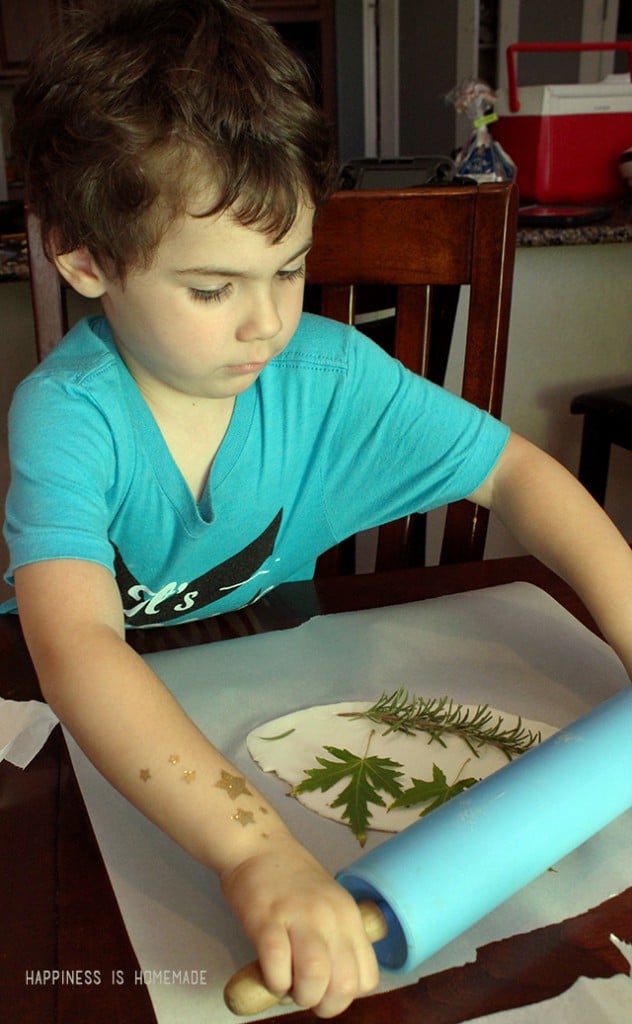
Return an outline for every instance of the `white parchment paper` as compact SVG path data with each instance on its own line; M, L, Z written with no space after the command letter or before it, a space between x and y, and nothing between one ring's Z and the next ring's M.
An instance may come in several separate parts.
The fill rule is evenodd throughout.
M517 584L401 606L316 618L296 629L148 656L147 660L210 739L265 792L299 838L334 872L358 858L357 842L346 827L321 818L287 796L288 787L277 778L257 771L247 752L244 739L253 727L294 709L341 700L371 700L400 686L425 696L448 694L463 703L486 703L560 728L630 683L612 651L542 591L528 584ZM215 879L135 811L99 776L69 737L73 763L134 949L142 966L160 1024L227 1024L236 1020L223 1005L222 990L228 976L254 954L224 902ZM409 975L382 975L382 991L474 959L478 946L579 914L630 885L631 811L606 828ZM589 1000L578 999L575 1022L595 1024ZM518 1011L498 1016L498 1024L523 1024ZM368 837L366 850L388 838L378 832ZM618 1024L630 1018L608 1012L607 1021Z

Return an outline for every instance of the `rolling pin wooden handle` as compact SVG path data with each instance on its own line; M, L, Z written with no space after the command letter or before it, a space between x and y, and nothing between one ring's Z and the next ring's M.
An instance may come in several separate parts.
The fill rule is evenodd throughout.
M237 1016L247 1016L264 1011L286 1000L270 992L266 986L258 962L253 962L240 969L229 980L224 990L224 999L227 1006ZM382 939L387 935L387 926L385 918L378 905L370 901L361 901L359 907L366 933L372 944Z

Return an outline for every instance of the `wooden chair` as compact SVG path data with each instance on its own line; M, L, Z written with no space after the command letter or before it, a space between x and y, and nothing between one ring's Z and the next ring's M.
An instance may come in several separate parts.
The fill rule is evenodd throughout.
M53 264L48 260L44 252L39 221L31 209L26 207L25 218L31 292L31 300L33 313L37 356L40 361L57 345L68 329L67 316L61 278Z
M412 371L429 377L429 366L446 362L433 351L433 298L443 286L470 285L464 369L461 390L463 397L494 415L501 416L513 276L518 200L516 186L499 182L477 185L444 185L389 192L347 191L336 193L323 210L315 226L315 244L308 258L308 282L321 290L320 312L346 323L354 323L354 301L358 288L393 286L396 305L394 355ZM448 507L440 557L441 564L483 559L489 512L464 500ZM415 515L379 528L375 570L425 564L425 517ZM318 575L355 572L353 546L343 543L319 559Z
M316 223L314 246L308 258L308 282L319 289L321 313L344 322L353 322L356 290L388 287L396 308L393 354L408 367L441 383L450 335L437 312L436 298L442 289L470 285L464 370L461 392L465 398L496 416L501 414L512 286L517 218L517 190L514 185L493 183L478 185L447 185L416 188L409 191L345 191L334 194ZM44 256L37 219L27 211L27 230L37 351L40 360L56 345L67 328L59 274ZM487 511L464 500L448 507L440 558L442 564L483 559L488 517ZM415 515L380 528L375 569L379 570L425 563L425 517ZM319 559L319 575L356 571L352 545L346 543Z

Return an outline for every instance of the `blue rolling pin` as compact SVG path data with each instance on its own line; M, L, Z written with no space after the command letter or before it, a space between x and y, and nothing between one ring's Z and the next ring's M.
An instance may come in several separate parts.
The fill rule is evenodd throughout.
M413 969L632 806L632 686L609 699L531 750L376 848L336 875L339 882L362 904L366 929L376 941L376 954L381 967L402 973ZM259 976L255 983L250 972L258 965L250 965L232 978L225 989L226 1001L233 1011L244 1015L259 1012L273 1004Z
M336 877L359 900L371 899L379 906L387 921L388 935L376 944L376 956L383 967L404 972L413 969L632 806L632 686L613 697L512 762L370 852Z

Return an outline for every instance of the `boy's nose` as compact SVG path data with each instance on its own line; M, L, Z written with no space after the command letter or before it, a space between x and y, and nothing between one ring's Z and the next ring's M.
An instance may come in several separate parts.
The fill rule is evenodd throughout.
M247 341L272 339L278 334L282 327L282 323L277 305L273 295L269 294L259 295L253 299L245 312L241 325L237 333L238 340Z

